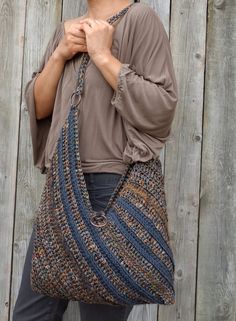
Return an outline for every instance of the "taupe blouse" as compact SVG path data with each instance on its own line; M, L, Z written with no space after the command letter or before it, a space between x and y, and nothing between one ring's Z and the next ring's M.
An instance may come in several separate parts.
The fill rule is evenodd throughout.
M154 9L143 3L136 3L114 24L115 30L113 34L112 53L122 64L118 77L118 87L115 92L91 59L86 70L84 91L79 105L80 111L80 155L84 172L112 172L122 174L127 163L139 160L146 161L151 158L158 157L162 148L169 137L172 123L178 99L177 94L177 86L168 36L160 19ZM49 42L38 69L33 72L32 77L26 85L24 94L29 117L33 151L34 164L43 175L49 166L55 149L60 130L68 114L70 105L70 96L76 86L76 78L82 53L78 53L74 58L66 62L65 67L58 84L53 113L45 119L37 120L35 114L35 105L33 91L35 81L64 34L64 20L58 24Z

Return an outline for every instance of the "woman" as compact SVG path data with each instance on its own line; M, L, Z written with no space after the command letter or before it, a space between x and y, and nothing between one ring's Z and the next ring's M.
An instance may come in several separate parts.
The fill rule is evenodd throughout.
M85 76L84 92L78 106L80 110L80 152L81 162L92 206L96 211L104 209L127 163L139 160L145 161L158 156L169 136L177 102L177 86L168 38L164 28L157 14L146 4L136 3L131 6L131 2L126 0L88 0L88 9L85 15L74 19L63 21L59 24L50 40L38 70L34 72L25 89L25 98L29 114L34 160L34 164L42 173L46 173L53 155L59 134L70 107L70 97L76 85L76 77L82 52L87 52L90 57ZM13 321L60 321L68 304L67 300L57 299L34 293L30 285L30 268L34 230L32 232L24 267L20 289L13 313ZM81 321L104 320L127 320L133 306L114 306L102 304L87 304L79 301ZM111 26L107 19L129 6L128 11Z

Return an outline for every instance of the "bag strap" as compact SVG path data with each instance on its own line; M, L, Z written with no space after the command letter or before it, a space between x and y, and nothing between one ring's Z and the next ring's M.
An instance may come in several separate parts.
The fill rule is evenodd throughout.
M81 99L81 95L83 94L84 86L84 80L85 72L90 58L89 53L85 52L82 54L80 66L78 71L77 80L77 84L76 88L73 93L72 93L70 98L71 108L77 108L79 104ZM132 3L108 19L107 20L108 23L112 24L118 20L119 18L123 16L134 3Z

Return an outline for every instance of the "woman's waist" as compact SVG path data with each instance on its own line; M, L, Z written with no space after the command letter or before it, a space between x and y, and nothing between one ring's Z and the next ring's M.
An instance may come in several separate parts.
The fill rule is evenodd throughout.
M88 189L101 189L112 188L117 185L117 184L119 180L122 175L120 173L106 172L87 172L89 173L84 173L84 178Z

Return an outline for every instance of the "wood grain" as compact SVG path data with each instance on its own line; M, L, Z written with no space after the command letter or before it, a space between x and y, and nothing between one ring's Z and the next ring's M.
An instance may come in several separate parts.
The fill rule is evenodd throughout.
M200 222L197 293L196 321L235 321L236 317L236 232L236 168L235 164L236 154L236 137L235 133L236 115L235 103L236 99L236 25L235 21L236 13L236 4L235 0L221 1L214 1L210 0L208 10L207 49L204 116L201 187L200 210Z
M0 319L4 321L8 320L10 301L10 288L12 260L12 249L14 224L16 188L19 132L19 122L22 82L21 77L22 73L23 53L24 35L25 13L25 1L13 1L1 0L0 3L0 57L1 61L0 84L0 180L0 238Z
M16 209L15 212L15 225L13 249L13 262L11 300L11 314L14 306L20 285L23 266L32 230L33 217L39 202L45 178L33 165L33 156L30 133L28 113L26 109L23 93L26 83L31 78L32 72L36 70L43 55L49 40L57 24L61 18L61 0L49 1L27 1L27 7L22 14L24 17L26 13L25 30L25 35L23 29L21 34L25 36L24 46L24 60L21 76L23 80L21 89L22 91L21 116L18 120L20 123L20 136L18 157L17 178L17 196L15 202Z
M206 18L207 0L192 1L176 0L171 3L170 41L178 85L179 98L172 130L172 136L166 145L165 162L165 177L168 207L169 211L169 224L170 236L176 264L175 278L176 298L176 304L169 307L162 306L159 310L159 320L164 321L168 320L195 321L195 308L197 257L199 206L199 196L201 169L202 124L204 80L206 27Z

